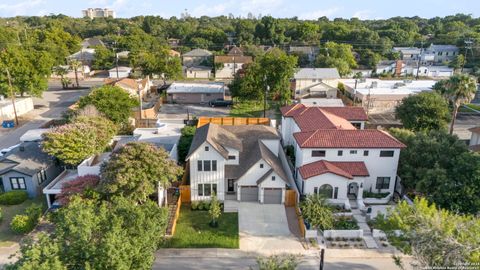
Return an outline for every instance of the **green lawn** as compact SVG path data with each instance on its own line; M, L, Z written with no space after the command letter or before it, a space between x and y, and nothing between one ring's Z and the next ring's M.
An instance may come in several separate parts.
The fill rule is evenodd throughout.
M210 219L207 211L191 211L189 204L181 208L180 216L177 222L175 234L172 238L166 240L164 247L167 248L239 248L238 217L238 213L223 213L218 221L219 225L216 229L209 226Z
M459 110L461 112L473 112L475 111L468 109L471 108L475 110L480 111L480 105L476 104L465 104L466 107L469 107L467 108L463 107L465 106L461 106Z
M10 223L14 216L18 214L23 214L24 210L29 206L34 203L44 203L44 197L41 197L33 200L31 199L27 200L21 204L8 206L4 205L0 205L3 215L3 219L0 223L0 247L5 247L10 246L15 243L18 243L23 236L16 234L10 230Z
M263 102L253 101L238 101L233 104L229 116L234 117L263 117L263 106L264 106ZM279 109L279 105L276 101L271 101L267 103L267 117L278 119L281 119L281 115Z

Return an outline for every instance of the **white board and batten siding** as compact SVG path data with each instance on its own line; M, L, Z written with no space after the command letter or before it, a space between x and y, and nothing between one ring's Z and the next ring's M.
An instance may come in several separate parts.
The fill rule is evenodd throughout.
M264 200L265 188L269 188L282 189L281 198L282 205L285 201L285 182L280 178L278 174L272 171L262 183L260 183L259 188L259 199L260 203L264 203ZM272 179L272 177L275 177L275 180Z
M190 157L190 171L191 193L191 200L208 200L212 198L209 196L198 196L198 184L217 184L217 196L219 200L224 200L224 191L225 189L224 185L225 183L224 179L225 158L218 153L208 142L204 142ZM197 161L202 160L217 160L217 171L198 171L197 162ZM205 146L209 146L209 151L205 151Z

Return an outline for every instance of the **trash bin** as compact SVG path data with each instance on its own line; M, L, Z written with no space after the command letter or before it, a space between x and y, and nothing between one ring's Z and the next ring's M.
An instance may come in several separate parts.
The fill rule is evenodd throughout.
M2 127L5 128L14 128L15 126L15 122L12 120L4 120L2 123Z

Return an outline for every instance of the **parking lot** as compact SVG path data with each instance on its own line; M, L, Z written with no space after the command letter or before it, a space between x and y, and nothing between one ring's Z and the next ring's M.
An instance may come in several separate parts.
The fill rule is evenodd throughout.
M207 116L207 117L228 116L230 109L225 107L214 107L214 108L204 105L188 104L163 104L159 110L158 119L173 120L181 120L194 117Z

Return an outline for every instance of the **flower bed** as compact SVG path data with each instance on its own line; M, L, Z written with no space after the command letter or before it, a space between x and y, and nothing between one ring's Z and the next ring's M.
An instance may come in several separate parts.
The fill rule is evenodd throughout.
M363 237L344 237L338 236L334 237L328 236L330 237L325 237L327 247L330 248L365 248L366 246L364 242ZM324 234L328 231L325 231L324 233ZM336 231L334 232L338 232L340 231Z
M367 204L387 204L390 200L392 196L390 193L376 193L365 191L363 193L363 202Z

